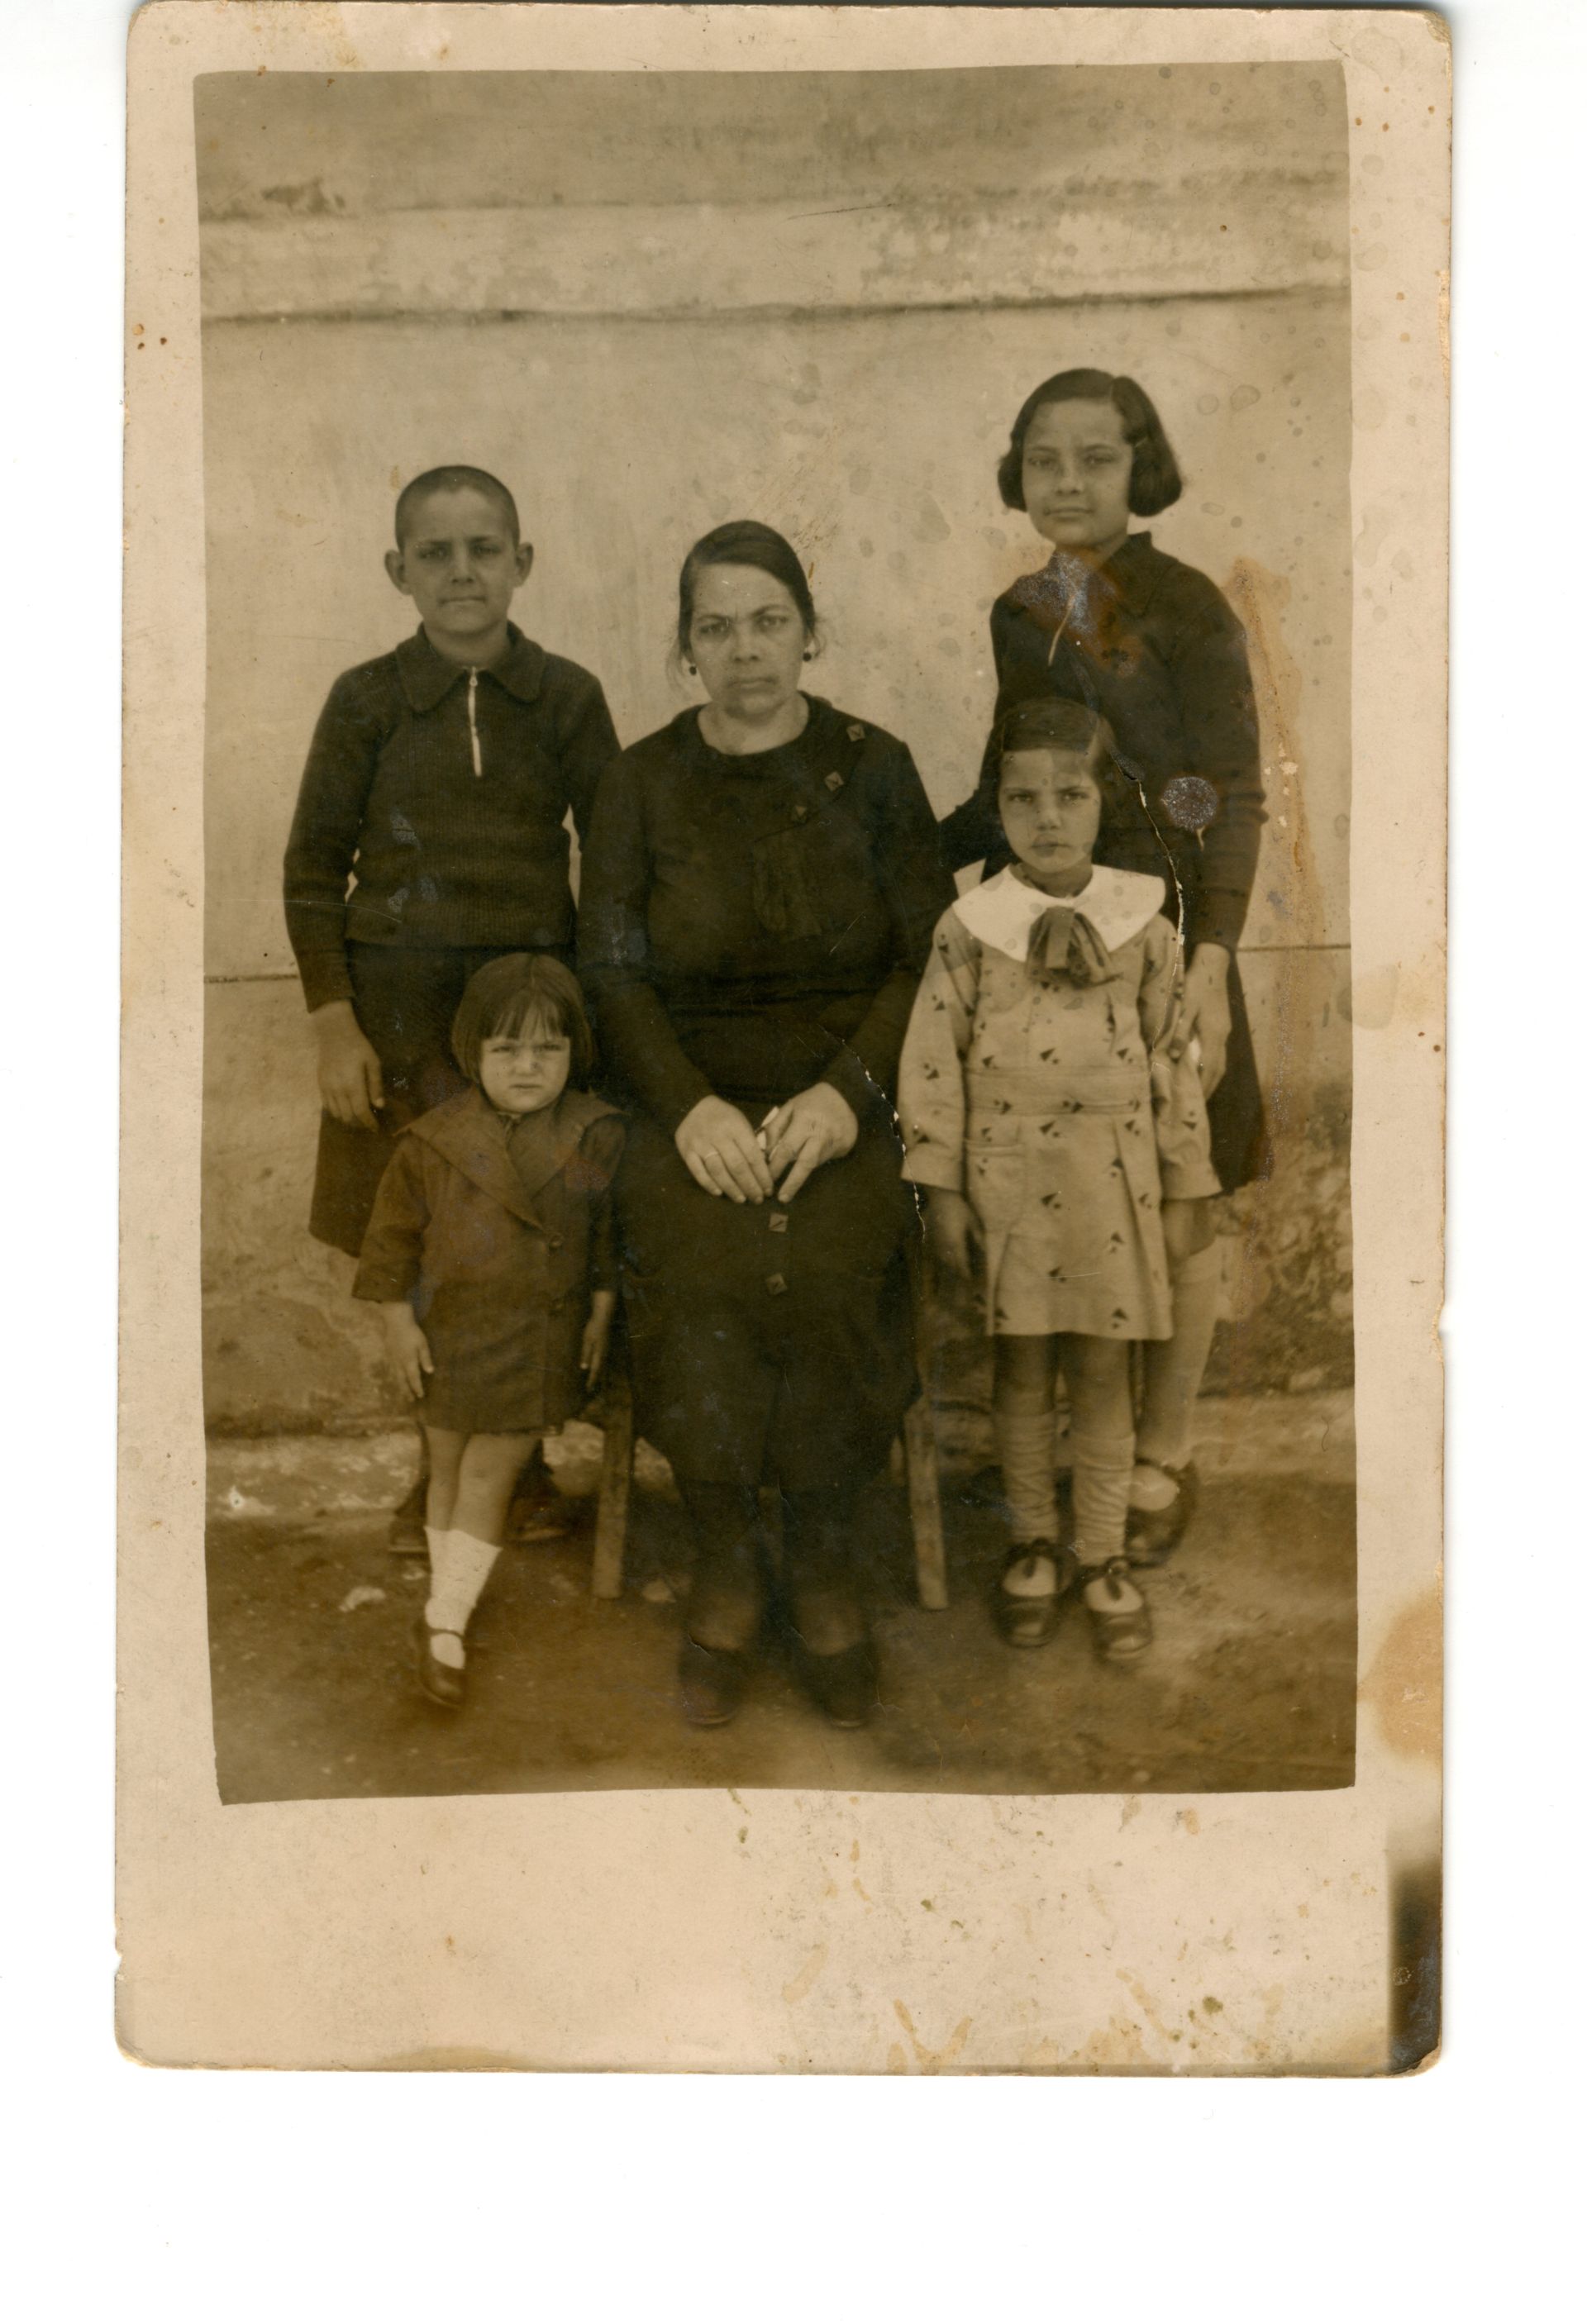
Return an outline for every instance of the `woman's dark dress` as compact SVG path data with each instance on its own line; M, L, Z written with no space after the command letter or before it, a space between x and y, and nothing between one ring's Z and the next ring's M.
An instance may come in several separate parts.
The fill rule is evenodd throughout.
M978 792L944 820L944 847L955 870L986 858L989 874L1009 861L1008 846L988 801L999 723L1018 702L1054 696L1083 702L1108 718L1125 771L1140 784L1146 812L1099 842L1096 860L1166 879L1170 917L1181 910L1187 956L1204 941L1227 948L1232 1027L1225 1073L1208 1106L1214 1166L1226 1192L1266 1173L1267 1155L1263 1111L1236 952L1254 880L1264 811L1259 733L1243 631L1225 599L1205 575L1154 549L1149 533L1139 533L1095 573L1057 558L998 598L990 615L998 696ZM1077 595L1068 576L1078 574L1090 584Z
M918 1220L890 1102L900 1047L937 918L953 896L930 807L907 748L887 734L811 699L806 731L785 747L743 757L722 755L704 742L694 709L627 752L603 780L583 868L578 954L614 1095L634 1113L617 1187L618 1233L640 1426L682 1475L704 1482L757 1485L770 1469L790 1492L857 1485L879 1465L916 1390L904 1255ZM860 1122L855 1148L819 1167L790 1204L735 1204L695 1185L673 1142L678 1123L708 1093L738 1105L757 1129L770 1109L823 1079L842 1092Z

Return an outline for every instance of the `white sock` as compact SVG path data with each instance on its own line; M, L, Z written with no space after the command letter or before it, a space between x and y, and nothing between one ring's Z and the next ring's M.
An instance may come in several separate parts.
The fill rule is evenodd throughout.
M436 1659L455 1667L463 1667L465 1656L461 1639L499 1554L499 1547L454 1528L447 1533L435 1533L431 1538L432 1589L425 1608L425 1620L431 1630L457 1634L437 1638L431 1646Z
M1151 1480L1142 1471L1164 1466L1180 1470L1191 1455L1193 1419L1211 1349L1223 1286L1222 1244L1216 1237L1208 1246L1182 1261L1171 1275L1175 1332L1170 1341L1147 1342L1143 1361L1143 1398L1136 1451L1138 1482L1130 1498L1136 1508L1152 1508ZM1172 1489L1158 1506L1165 1506L1175 1498Z

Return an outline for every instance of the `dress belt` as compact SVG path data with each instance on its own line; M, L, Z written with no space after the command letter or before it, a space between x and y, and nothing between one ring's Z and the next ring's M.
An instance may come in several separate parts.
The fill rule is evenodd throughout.
M1023 1119L1067 1111L1125 1114L1150 1107L1150 1083L1145 1065L1062 1074L1030 1069L971 1070L966 1074L968 1110L973 1121L992 1120L1012 1113Z

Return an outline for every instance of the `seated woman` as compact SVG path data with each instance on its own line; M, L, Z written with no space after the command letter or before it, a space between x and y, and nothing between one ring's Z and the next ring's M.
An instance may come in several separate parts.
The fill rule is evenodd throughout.
M784 1520L780 1606L808 1692L837 1725L863 1725L875 1702L876 1663L852 1567L850 1529L857 1494L883 1462L916 1388L905 1260L918 1222L891 1104L899 1052L936 920L953 898L931 810L907 748L800 689L801 667L817 650L817 618L805 573L789 544L764 524L721 525L692 548L680 573L677 650L709 697L624 753L603 779L583 867L578 951L615 1094L634 1115L615 1200L639 1427L670 1462L698 1544L680 1667L685 1713L693 1725L720 1725L736 1711L770 1603L757 1491L764 1479L779 1487Z

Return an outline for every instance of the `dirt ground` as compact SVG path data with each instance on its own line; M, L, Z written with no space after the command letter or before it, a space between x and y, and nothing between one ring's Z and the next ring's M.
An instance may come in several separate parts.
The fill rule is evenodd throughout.
M625 1594L607 1602L589 1594L593 1462L576 1447L556 1464L567 1530L503 1554L470 1633L469 1701L457 1714L430 1706L412 1679L410 1633L427 1591L424 1561L389 1554L383 1512L403 1484L409 1441L299 1438L213 1449L208 1576L217 1767L224 1802L666 1786L1037 1794L1310 1790L1352 1781L1355 1687L1354 1511L1338 1416L1274 1398L1233 1433L1241 1454L1213 1452L1200 1515L1172 1563L1144 1580L1157 1637L1145 1667L1124 1674L1096 1664L1078 1607L1047 1649L1012 1653L993 1632L984 1604L1004 1547L997 1516L965 1499L973 1449L944 1466L952 1606L928 1613L916 1602L904 1493L895 1481L878 1485L863 1510L863 1557L882 1660L882 1710L866 1731L830 1729L780 1666L766 1665L733 1725L704 1735L685 1728L677 1705L674 1664L687 1561L687 1531L662 1473L642 1468L632 1506Z

